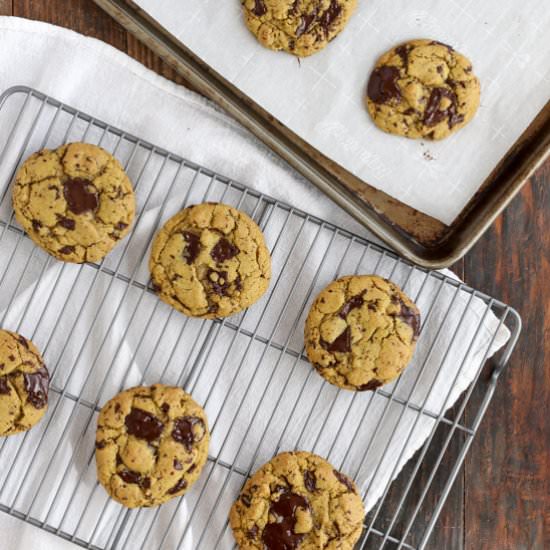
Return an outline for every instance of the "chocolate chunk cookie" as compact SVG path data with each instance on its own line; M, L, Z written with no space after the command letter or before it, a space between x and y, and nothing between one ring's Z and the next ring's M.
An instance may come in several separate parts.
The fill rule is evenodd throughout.
M119 162L102 148L87 143L72 143L53 150L43 150L34 154L25 161L17 173L13 193L13 204L17 220L35 243L59 260L76 263L100 261L129 231L135 214L135 199L131 183Z
M98 478L111 497L128 508L156 506L185 493L198 478L207 459L209 436L206 416L203 410L183 389L156 384L150 387L137 387L122 392L109 401L100 411L96 436L96 459Z
M419 138L437 140L445 138L464 126L474 117L480 103L480 84L473 71L470 61L451 47L433 40L414 40L400 45L383 55L378 61L369 79L366 98L368 110L376 125L386 132L410 138Z
M273 50L283 50L301 57L309 56L321 50L342 31L356 8L357 0L241 0L243 6L245 22L248 27L262 45Z
M186 208L170 219L159 232L154 242L149 264L153 283L161 299L188 316L207 318L224 317L234 314L248 307L258 300L268 288L271 275L271 259L260 229L249 216L229 206L215 203L205 203Z
M411 360L420 330L420 315L416 305L393 283L374 275L344 276L329 284L317 297L311 307L305 326L305 344L308 358L321 375L331 383L342 388L361 391L375 389L395 379Z
M306 451L282 453L260 468L246 483L230 512L230 523L239 548L247 550L279 550L284 549L317 550L323 548L351 550L361 535L365 511L355 483L322 458Z
M44 415L47 409L48 401L49 375L39 351L31 341L18 334L4 330L0 330L0 436L12 435L29 429L37 423Z

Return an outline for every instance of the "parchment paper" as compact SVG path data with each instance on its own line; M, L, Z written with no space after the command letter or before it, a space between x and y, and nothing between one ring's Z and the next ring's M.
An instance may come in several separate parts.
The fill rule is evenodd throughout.
M315 147L362 179L406 203L447 223L452 222L512 144L550 98L550 5L542 0L416 0L412 1L360 0L357 11L347 27L324 51L299 62L294 56L268 50L259 45L243 23L239 0L135 0L138 4L216 70ZM482 84L482 103L476 118L455 136L438 143L413 141L384 134L373 125L363 105L363 97L369 73L379 55L401 41L424 37L433 38L452 45L471 59Z

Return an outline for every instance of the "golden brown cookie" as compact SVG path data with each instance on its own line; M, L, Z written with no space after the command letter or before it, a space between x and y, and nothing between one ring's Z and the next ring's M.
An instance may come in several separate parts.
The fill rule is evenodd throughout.
M35 243L56 258L66 262L80 263L99 261L129 232L135 213L135 198L131 183L119 162L111 155L100 147L84 143L72 143L53 150L45 149L34 154L25 161L17 173L13 190L13 204L17 220Z
M311 453L301 451L281 453L260 468L246 483L230 512L230 524L240 550L276 550L285 549L316 550L324 548L330 549L351 550L361 535L365 511L355 483L322 458Z
M149 263L153 285L161 299L186 315L205 318L225 317L239 312L256 302L267 290L271 275L271 259L261 231L254 221L244 213L224 204L204 203L184 209L169 220L155 238Z
M246 25L262 45L273 50L282 50L301 57L309 56L321 50L342 31L356 8L357 0L241 0Z
M29 429L39 422L46 412L48 403L49 375L39 351L31 341L18 334L4 330L0 330L0 436L12 435Z
M433 40L414 40L400 45L385 53L378 61L369 79L366 98L368 110L376 125L386 132L410 138L419 138L437 140L445 138L465 126L474 116L480 103L480 85L469 60L449 46Z
M305 345L308 358L320 374L329 382L339 387L358 391L373 390L395 379L411 360L420 330L420 314L415 304L394 283L373 275L344 276L329 284L317 297L311 307L305 326Z
M111 497L128 508L156 506L187 492L199 477L208 455L209 435L206 416L202 408L183 389L156 384L150 387L136 387L122 392L110 400L100 411L96 436L96 459L98 479Z

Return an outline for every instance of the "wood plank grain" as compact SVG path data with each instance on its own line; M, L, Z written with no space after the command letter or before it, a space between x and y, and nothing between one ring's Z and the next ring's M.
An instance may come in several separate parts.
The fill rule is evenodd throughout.
M501 377L496 393L466 462L465 514L466 528L466 550L541 550L550 548L550 427L549 417L550 385L550 220L550 161L537 174L468 256L465 263L466 277L471 284L514 305L523 317L524 331L509 367Z
M45 1L27 0L13 0L13 15L47 22L72 29L85 35L103 40L126 52L127 35L126 31L90 0L49 0Z
M0 0L0 15L13 15L13 9L12 0Z

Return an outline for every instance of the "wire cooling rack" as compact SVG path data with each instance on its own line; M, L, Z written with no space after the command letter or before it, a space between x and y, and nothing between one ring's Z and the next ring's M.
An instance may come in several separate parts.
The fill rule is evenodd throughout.
M388 250L154 146L31 89L17 86L0 95L0 326L26 334L42 349L51 374L50 407L41 424L26 433L0 441L0 510L89 549L234 548L227 522L228 509L248 475L278 451L299 448L319 453L360 482L366 503L371 499L360 548L424 548L520 332L521 320L512 308L451 279L410 266ZM27 155L42 147L80 140L99 144L118 156L135 184L139 214L132 232L101 264L71 265L58 262L33 245L14 221L9 190L16 169ZM156 509L126 510L110 499L96 481L94 455L95 426L99 407L123 387L160 382L181 385L206 407L212 434L210 456L201 478L187 495ZM207 200L228 202L248 212L262 227L272 254L274 271L271 289L258 304L239 316L213 322L186 318L159 301L149 287L147 260L150 241L159 225L182 206ZM371 393L344 392L324 382L308 364L303 352L303 322L313 296L338 274L373 271L398 282L421 305L423 332L412 364L397 382ZM512 334L505 346L489 361L490 349L504 325ZM448 392L441 396L441 377L448 377L449 365L456 365L452 379L442 381ZM483 323L494 314L490 330ZM463 413L469 403L468 422Z

